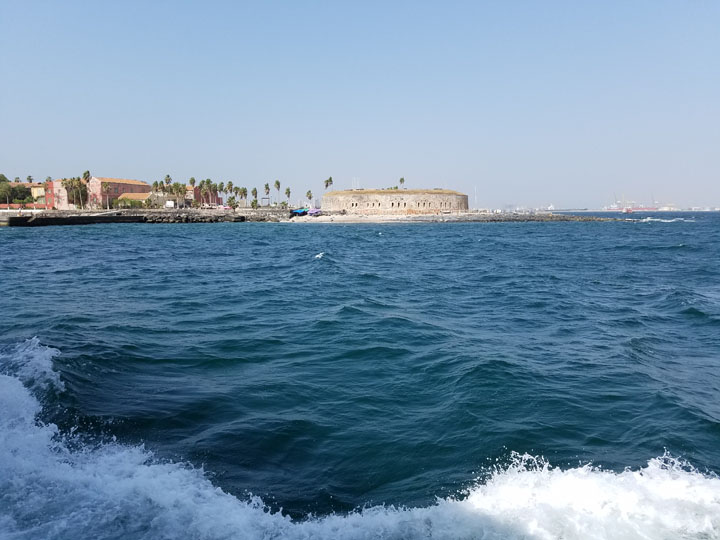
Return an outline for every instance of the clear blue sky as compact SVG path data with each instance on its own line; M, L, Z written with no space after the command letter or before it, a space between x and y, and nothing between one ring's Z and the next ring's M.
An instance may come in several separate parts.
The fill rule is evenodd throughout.
M332 2L30 1L0 0L0 171L9 176L64 177L90 170L94 175L158 180L169 174L176 180L208 178L253 188L278 179L296 195L322 192L322 181L332 174L336 188L351 187L353 177L361 187L391 187L404 175L407 187L447 187L478 195L478 206L524 205L599 206L612 202L613 193L647 203L650 198L682 205L720 205L720 1L650 1Z

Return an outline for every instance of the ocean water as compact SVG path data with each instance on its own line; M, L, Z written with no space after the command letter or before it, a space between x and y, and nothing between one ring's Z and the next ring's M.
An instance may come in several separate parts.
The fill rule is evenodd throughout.
M258 224L114 225L0 230L0 539L273 539L278 538L433 539L709 539L720 538L720 230L720 214L634 215L632 220L607 223L371 224Z

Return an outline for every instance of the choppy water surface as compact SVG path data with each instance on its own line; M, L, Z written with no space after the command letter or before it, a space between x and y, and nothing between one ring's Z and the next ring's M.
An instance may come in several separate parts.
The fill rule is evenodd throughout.
M720 215L698 214L611 223L538 223L367 225L277 224L117 225L0 230L0 538L531 538L720 538L720 332Z

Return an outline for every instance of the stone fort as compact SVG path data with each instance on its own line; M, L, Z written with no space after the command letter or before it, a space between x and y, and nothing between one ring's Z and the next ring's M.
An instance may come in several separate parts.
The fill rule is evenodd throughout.
M434 214L468 212L468 196L452 190L438 189L387 189L383 190L369 189L357 189L353 190L332 191L324 195L322 201L322 211L341 212L370 215L375 214Z

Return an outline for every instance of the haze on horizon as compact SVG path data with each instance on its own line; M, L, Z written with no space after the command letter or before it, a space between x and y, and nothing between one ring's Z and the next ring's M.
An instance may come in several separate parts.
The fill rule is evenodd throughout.
M617 198L682 206L720 206L720 3L655 1L585 3L569 2L255 2L49 2L0 0L0 66L3 76L0 101L0 172L11 178L77 176L87 169L99 176L160 180L168 173L177 181L207 178L253 188L278 179L293 190L293 200L310 189L320 196L324 179L332 175L335 188L394 186L402 175L406 187L447 187L465 192L480 207L524 206L601 207Z

